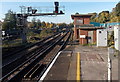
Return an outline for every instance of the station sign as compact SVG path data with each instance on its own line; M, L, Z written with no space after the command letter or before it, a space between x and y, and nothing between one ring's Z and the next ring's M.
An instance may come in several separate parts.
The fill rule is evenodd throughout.
M86 38L86 36L84 35L80 35L80 38Z

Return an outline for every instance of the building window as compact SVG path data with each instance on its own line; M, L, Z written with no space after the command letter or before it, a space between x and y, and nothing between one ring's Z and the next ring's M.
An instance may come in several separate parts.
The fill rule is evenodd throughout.
M83 20L79 19L80 20L76 20L76 24L77 23L83 24Z

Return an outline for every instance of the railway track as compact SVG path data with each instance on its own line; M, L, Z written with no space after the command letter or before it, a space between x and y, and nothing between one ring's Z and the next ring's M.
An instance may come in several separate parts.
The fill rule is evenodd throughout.
M41 43L45 41L58 34L59 33L56 33L43 39L38 42L35 43L28 46L25 46L24 48L16 50L11 53L7 54L4 54L2 57L2 59L6 59L10 57L11 56L16 55L14 54L20 53L29 49L32 47L36 46L34 45L39 45Z
M55 52L55 49L56 51L57 52L53 54L53 53L46 56L48 57L45 57L42 61L38 62L38 65L37 63L35 67L34 67L24 76L23 81L30 81L35 82L39 81L40 77L42 77L43 74L47 69L54 59L58 53L59 52L64 49L67 44L68 41L71 35L71 33L69 33L65 36L64 41L63 43L61 47L60 45L58 49L58 46L54 47L56 48L51 51L54 52ZM57 48L57 51L56 49ZM38 68L38 66L39 66L39 67ZM37 69L36 70L36 68L37 68Z
M37 48L42 48L46 43L46 45L49 44L50 41L52 40L53 36L52 36L48 38L43 42L43 41L39 43L36 44L37 46L38 47L29 51L27 51L23 53L23 52L18 54L10 61L9 61L6 59L8 62L5 64L3 64L2 68L0 68L1 71L2 69L3 76L4 76L9 72L20 64L21 64L26 60L33 54L34 54L40 50ZM54 36L55 38L60 36L60 34L58 34ZM30 47L30 49L31 49L31 48ZM29 49L28 48L28 50L29 50ZM4 60L4 59L3 58L3 60Z
M50 49L51 51L55 46L56 45L65 37L69 34L69 36L65 42L66 42L68 41L71 34L72 33L68 33L68 32L62 36L60 35L54 36L56 37L52 38L44 43L43 45L36 49L34 53L30 53L32 54L28 56L29 55L25 55L26 57L25 61L23 62L22 60L22 64L20 60L19 62L18 59L16 59L15 63L17 60L18 62L16 63L19 63L20 61L20 65L18 66L14 69L8 73L3 77L0 79L2 82L12 82L21 81L23 77L25 80L30 80L34 78L35 79L36 77L38 81L38 76L40 79L40 77L43 73L45 69L48 65L47 65L41 61L46 57L46 55L49 51L50 53ZM59 49L59 51L64 48L66 43L62 44L64 45ZM8 64L11 65L11 64L12 63ZM14 62L13 66L15 64ZM23 58L24 60L24 57Z

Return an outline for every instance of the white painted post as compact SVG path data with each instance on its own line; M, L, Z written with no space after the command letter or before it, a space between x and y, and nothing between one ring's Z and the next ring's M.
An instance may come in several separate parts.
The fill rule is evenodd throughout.
M108 82L112 82L112 62L110 56L111 55L113 55L114 51L113 52L112 48L108 47Z
M110 60L108 56L108 81L110 82L111 78L111 71Z
M120 51L120 44L119 46L120 42L120 25L115 25L114 28L114 36L115 48L116 49Z

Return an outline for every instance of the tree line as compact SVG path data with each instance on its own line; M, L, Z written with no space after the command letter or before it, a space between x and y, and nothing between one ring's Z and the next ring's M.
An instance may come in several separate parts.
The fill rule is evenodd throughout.
M56 24L51 22L51 23L43 21L41 23L40 19L33 18L31 22L28 22L28 28L39 28L37 29L42 28L51 28L56 27Z
M28 22L28 28L39 28L37 29L42 28L69 28L73 27L73 23L68 24L64 23L58 23L48 22L42 21L41 23L40 19L37 19L33 18L31 22Z
M104 23L111 22L109 23L116 22L120 22L120 2L115 6L117 7L113 8L112 12L107 11L103 11L98 14L96 13L91 13L93 14L91 18L91 22L95 22Z
M32 21L27 23L27 27L30 28L40 29L41 27L41 29L48 28L57 28L55 27L62 28L69 28L73 27L73 23L68 24L64 23L58 23L48 22L42 21L39 19L33 18ZM11 10L7 10L9 11L5 14L4 22L3 20L2 26L2 30L8 30L15 29L19 29L19 28L16 23L17 23L17 19L15 15L16 13Z

